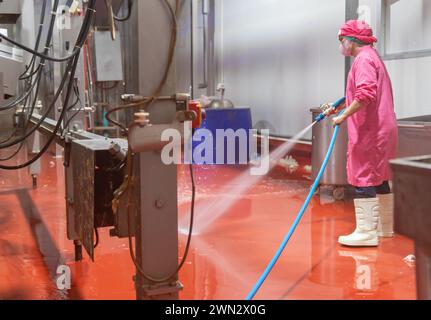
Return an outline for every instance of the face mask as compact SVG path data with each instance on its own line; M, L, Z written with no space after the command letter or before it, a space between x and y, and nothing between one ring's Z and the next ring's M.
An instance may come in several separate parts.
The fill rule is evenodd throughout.
M340 45L339 49L341 54L347 57L352 55L352 42L348 40L343 40L343 41Z

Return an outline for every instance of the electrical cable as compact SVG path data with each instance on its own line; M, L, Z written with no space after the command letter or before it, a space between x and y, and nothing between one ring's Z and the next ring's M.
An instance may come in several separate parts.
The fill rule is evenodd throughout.
M38 51L42 35L43 28L45 19L45 13L47 4L47 0L44 0L44 1L42 5L40 17L39 28L35 44L35 51ZM19 80L24 80L31 76L26 76L27 72L31 69L32 71L34 66L35 60L36 60L34 54L29 65L22 75L20 75Z
M95 244L93 246L94 250L95 249L98 247L99 243L99 233L97 228L95 226L94 228L95 236L96 240L95 238Z
M246 298L246 300L252 300L260 289L278 261L294 233L306 211L319 185L321 179L325 171L330 159L334 149L337 137L339 133L340 127L338 124L335 128L328 151L324 160L322 166L316 179L313 184L311 189L302 207L289 231L285 237L276 253L259 279L255 285Z
M0 165L0 169L9 170L16 170L24 168L30 165L39 159L48 149L50 145L54 140L61 127L62 122L66 112L66 108L63 108L60 118L51 136L46 144L38 154L32 159L23 164L12 166L6 166ZM87 9L86 15L84 21L77 39L77 48L81 48L87 37L90 30L95 11L95 0L90 0ZM75 76L76 70L79 60L79 54L69 61L67 65L65 75L62 82L63 86L59 86L63 88L67 78L69 78L69 82L66 93L64 104L68 106L68 104L73 86L73 80ZM53 12L56 12L59 0L55 0ZM48 33L47 41L51 42L52 32ZM51 19L51 25L53 28L55 21L55 14L53 19ZM39 126L47 116L47 113L39 123ZM57 100L61 91L59 89L57 98L54 102Z
M39 28L35 44L35 51L37 51L39 47L41 39L45 18L45 15L47 0L44 0L41 10ZM31 60L29 65L24 73L20 75L19 80L25 80L32 77L40 71L41 65L39 65L34 71L35 56L33 56ZM33 84L23 96L14 100L14 101L5 106L0 107L0 112L3 111L12 109L26 99L34 88L34 84ZM30 75L26 73L30 70Z
M8 145L8 142L0 142L0 148L5 148L22 142L30 135L26 135L27 129L30 122L30 119L33 114L36 105L37 97L39 91L41 79L40 75L35 82L36 88L34 96L35 96L29 113L28 115L26 111L27 99L28 95L26 95L24 106L24 113L28 119L25 126L24 135L24 139L17 139L12 142ZM54 25L55 27L56 15L53 13L57 11L59 3L59 0L56 0L53 5L53 10L51 14L51 19L45 45L45 53L48 53L49 47L51 43L53 35ZM39 65L42 66L41 72L45 64L45 60L41 60ZM17 128L15 131L6 141L10 141L17 131ZM27 92L31 95L33 88ZM40 126L38 126L33 129L36 129ZM55 101L58 99L56 97ZM44 12L40 13L43 14Z
M172 22L172 28L170 44L167 64L162 78L157 88L150 98L136 103L132 103L120 106L116 108L112 109L105 114L105 118L112 124L121 128L124 133L128 133L128 129L125 126L118 122L112 119L111 116L113 113L137 107L142 107L145 109L151 106L158 98L167 80L174 59L177 40L178 25L177 18L181 2L178 0L176 2L176 10L174 11L171 5L167 0L163 0L168 8L171 16Z
M39 74L36 79L33 83L28 89L23 96L20 97L4 106L0 107L0 112L2 111L6 111L12 109L27 99L33 91L38 81L39 77L41 77L41 74ZM38 72L41 71L39 68Z
M157 99L160 95L162 90L166 83L175 55L175 50L177 42L178 28L178 24L177 17L180 1L176 0L176 7L175 12L168 0L163 0L168 8L171 15L172 21L172 31L171 40L168 59L168 63L165 72L161 81L158 87L152 97L151 97L147 107L148 108L153 105L153 104Z
M75 93L77 97L77 99L68 109L68 111L73 111L74 107L79 103L80 104L80 108L65 122L61 135L64 136L64 134L70 124L77 115L84 110L84 107L80 98L80 95L78 86L76 84L75 89Z
M0 149L6 148L19 143L26 139L37 130L43 123L48 116L60 96L67 81L70 70L70 60L69 62L65 74L55 95L53 101L45 113L34 127L30 131L26 133L21 137L11 142L4 143L0 144ZM87 10L87 14L82 27L79 35L77 39L77 43L76 47L81 48L86 39L90 29L93 16L95 11L94 8L89 6ZM51 28L47 38L47 43L50 43L52 38L52 32ZM29 115L33 113L35 107L36 101L35 99ZM51 21L52 30L53 29L55 21L55 14L53 19ZM40 77L36 88L36 92L38 92L40 83ZM76 55L74 59L79 58L79 55ZM57 8L59 0L56 0ZM48 44L45 50L48 50ZM70 95L70 92L67 92L67 95ZM58 9L54 8L54 12ZM41 61L44 63L44 60ZM93 2L94 0L90 1ZM64 103L67 104L67 102Z
M32 78L38 71L39 73L39 71L42 66L39 63L39 65L32 73L23 75L19 77L19 80L27 80L28 78ZM36 59L34 58L33 58L34 60Z
M145 101L139 102L122 105L119 107L114 108L108 111L105 115L105 117L109 123L110 123L121 128L124 134L127 134L128 130L128 128L122 124L113 119L112 119L111 115L116 112L122 111L128 109L143 106L146 102L150 101L147 98Z
M43 64L39 64L39 65L34 72L35 55L33 56L29 65L26 70L24 74L31 70L30 74L24 77L21 75L19 80L27 80L27 86L30 86L25 93L20 97L9 103L5 106L0 107L0 112L3 111L12 109L24 101L24 106L27 104L28 99L29 95L33 92L35 86L38 82L43 68ZM40 44L44 23L45 19L45 15L47 0L44 0L41 10L39 28L35 45L35 50L38 50ZM10 156L4 159L0 159L0 161L5 161L9 160L15 156L22 148L24 142L21 142L21 144L14 153ZM5 143L11 140L16 134L18 131L17 127L8 137L0 142L0 144ZM32 79L35 74L39 74L32 85ZM27 119L28 118L28 114L24 108L23 113ZM28 122L25 126L27 129ZM37 96L37 90L35 96Z
M75 57L79 53L81 48L80 47L76 47L73 52L69 55L64 57L56 57L48 56L47 54L41 53L21 44L21 43L18 42L2 34L0 34L0 38L1 38L21 49L38 57L45 60L57 62L65 62L70 60Z
M49 148L49 147L54 140L59 129L60 129L62 120L63 119L66 108L62 111L62 113L53 133L46 144L36 156L30 160L22 164L13 166L8 166L0 165L0 169L7 170L17 170L22 169L32 164L42 157L42 156ZM75 75L76 67L77 67L78 59L74 59L74 62L72 66L73 68L71 73L71 77ZM67 98L66 101L68 100Z
M4 162L10 160L16 156L21 150L25 143L26 142L21 142L17 149L9 156L5 158L0 158L0 162Z

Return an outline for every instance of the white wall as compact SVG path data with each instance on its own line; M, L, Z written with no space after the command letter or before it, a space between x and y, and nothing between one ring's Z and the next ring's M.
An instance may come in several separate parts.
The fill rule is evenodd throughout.
M412 117L431 114L431 92L430 88L431 80L431 57L385 61L393 83L394 91L395 107L398 118ZM400 0L394 3L390 21L390 34L388 46L389 53L395 53L401 51L424 49L431 49L431 0ZM374 29L377 30L377 17L376 2L382 0L360 0L361 5L369 8L371 13L371 23Z
M292 136L312 122L309 108L318 107L321 103L334 101L344 95L344 59L338 52L338 32L345 19L345 4L344 0L228 0L221 0L222 5L217 16L222 27L222 58L219 63L223 66L221 80L227 85L227 96L233 100L237 106L251 106L253 111L253 121L258 128L271 128L273 133Z
M431 49L431 0L398 0L388 7L388 19L390 22L388 26L387 35L388 40L387 47L387 53L394 53L409 50Z
M388 69L392 79L394 88L395 106L398 118L412 117L431 114L431 57L426 58L408 59L404 60L392 61L387 62Z

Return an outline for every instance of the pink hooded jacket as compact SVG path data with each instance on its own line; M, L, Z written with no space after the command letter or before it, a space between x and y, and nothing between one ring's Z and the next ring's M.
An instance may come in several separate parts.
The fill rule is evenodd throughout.
M378 186L391 179L391 171L389 161L396 157L397 150L398 134L396 115L394 111L394 103L392 85L386 66L375 49L371 46L364 46L356 57L351 69L348 79L346 98L347 106L356 100L362 104L363 108L348 119L348 132L349 138L347 167L348 181L352 186L361 187Z

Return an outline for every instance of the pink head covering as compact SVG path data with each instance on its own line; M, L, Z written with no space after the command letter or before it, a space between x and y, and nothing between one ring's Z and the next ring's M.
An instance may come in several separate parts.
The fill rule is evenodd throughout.
M356 20L350 20L340 29L339 36L350 37L356 38L358 40L366 44L372 44L378 41L373 35L373 31L371 27L364 21Z

